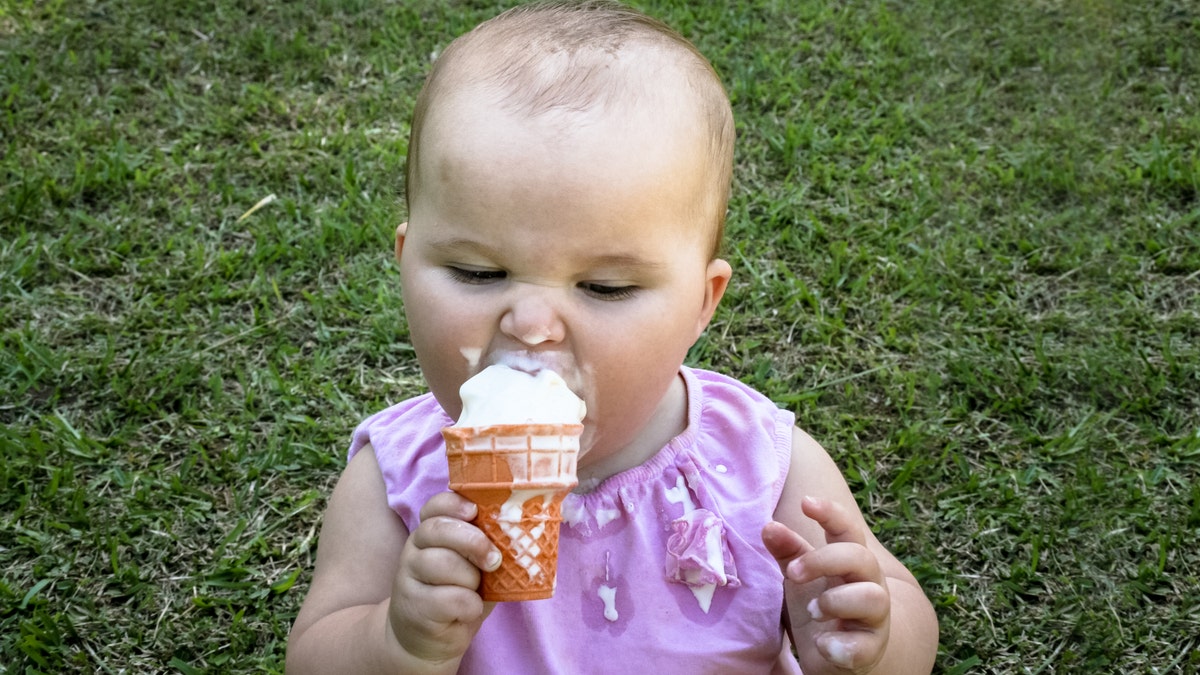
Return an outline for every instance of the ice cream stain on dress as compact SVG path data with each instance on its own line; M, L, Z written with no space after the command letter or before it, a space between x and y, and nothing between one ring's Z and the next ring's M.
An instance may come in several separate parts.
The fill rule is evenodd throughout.
M684 514L671 522L672 533L668 539L665 572L668 581L687 585L695 597L702 612L708 614L717 587L727 586L734 588L740 585L732 555L726 539L724 520L710 510L696 507L687 480L681 475L676 478L676 487L665 489L667 502L681 504Z
M686 485L684 477L681 474L677 479L675 487L665 489L667 502L682 504L683 508L683 513L686 515L694 510L695 506L692 500L688 486Z

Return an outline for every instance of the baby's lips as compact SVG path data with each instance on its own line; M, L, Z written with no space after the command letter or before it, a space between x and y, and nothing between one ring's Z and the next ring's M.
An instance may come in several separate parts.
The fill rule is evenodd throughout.
M555 371L568 385L573 391L577 391L576 387L580 384L573 357L569 353L548 351L542 352L523 352L498 352L489 355L482 367L493 365L500 365L532 374L545 370Z

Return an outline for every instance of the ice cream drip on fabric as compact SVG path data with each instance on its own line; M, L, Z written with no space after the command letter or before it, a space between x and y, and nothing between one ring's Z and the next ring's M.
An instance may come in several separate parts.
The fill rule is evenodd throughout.
M569 387L559 374L549 369L542 369L532 373L502 365L491 365L465 382L459 390L463 411L456 425L460 427L479 427L502 424L580 424L586 413L586 405Z
M665 490L666 501L682 505L683 515L671 523L672 533L667 543L666 576L669 581L687 585L695 596L702 611L708 614L717 586L740 586L734 561L725 536L725 525L721 518L707 509L697 508L693 501L685 477L677 476L676 486Z

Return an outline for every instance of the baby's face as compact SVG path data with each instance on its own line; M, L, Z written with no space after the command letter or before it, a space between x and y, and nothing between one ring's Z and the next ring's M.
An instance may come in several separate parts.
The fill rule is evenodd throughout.
M422 140L419 194L412 200L409 224L398 240L406 315L419 360L434 395L453 418L462 412L457 388L471 375L492 362L557 370L588 405L581 469L625 447L652 417L688 350L707 323L729 275L726 264L709 260L711 223L700 221L707 183L704 144L697 130L666 125L672 114L629 114L613 120L599 113L575 113L568 119L529 121L502 112L482 98L459 95L428 120Z

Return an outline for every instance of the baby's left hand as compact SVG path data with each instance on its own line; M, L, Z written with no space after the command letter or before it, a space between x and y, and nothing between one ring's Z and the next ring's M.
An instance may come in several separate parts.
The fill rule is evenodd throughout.
M791 606L789 612L792 622L812 639L829 672L867 673L879 662L887 647L891 604L887 583L876 555L866 546L866 537L860 525L836 503L806 496L801 505L804 514L822 526L827 545L817 548L782 523L772 522L763 528L762 539L767 549L779 562L788 586L789 606L798 596L799 585L823 579L825 588L802 608Z

